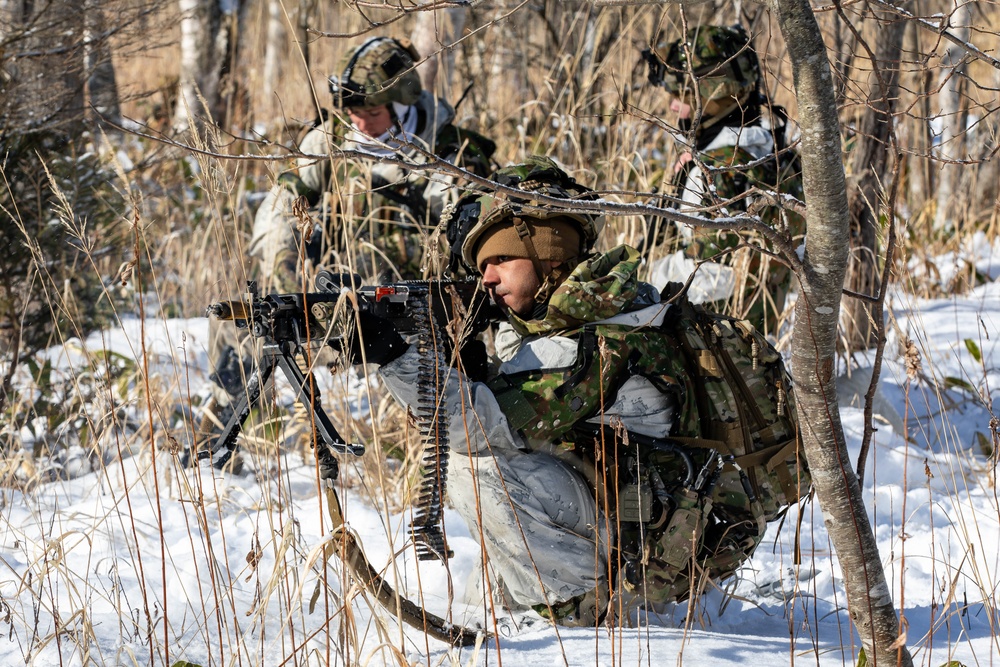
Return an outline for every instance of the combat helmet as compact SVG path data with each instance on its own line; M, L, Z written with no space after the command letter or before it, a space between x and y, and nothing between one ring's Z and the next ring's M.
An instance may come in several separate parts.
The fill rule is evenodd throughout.
M374 37L347 52L343 58L339 75L329 76L329 87L338 108L371 108L395 102L407 106L415 103L423 90L415 65L421 58L408 39L397 39L386 37Z
M565 210L542 202L532 196L538 194L561 199L580 200L596 200L596 194L570 177L550 158L530 155L525 162L500 169L490 178L497 184L523 192L523 196L482 186L462 197L450 211L447 219L448 237L452 250L453 260L460 259L468 269L478 272L482 269L476 265L476 254L481 241L490 230L501 223L510 222L516 227L523 220L571 225L579 235L578 259L590 253L603 226L603 215L579 210ZM532 258L538 271L538 255L533 253ZM530 236L524 243L531 250Z
M699 26L689 29L685 39L661 44L642 52L642 58L649 66L648 79L651 84L663 87L672 94L680 96L692 93L692 74L703 106L710 101L720 101L723 111L716 116L725 116L747 100L758 87L760 76L759 60L743 27L736 26Z

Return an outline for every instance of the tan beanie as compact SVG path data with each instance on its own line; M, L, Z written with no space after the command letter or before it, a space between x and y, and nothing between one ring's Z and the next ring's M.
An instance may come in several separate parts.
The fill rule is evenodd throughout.
M581 253L582 236L577 223L567 218L554 218L544 219L522 218L530 232L530 237L539 261L552 261L563 262L579 257ZM513 225L513 220L509 219L486 230L477 244L475 255L477 268L482 272L484 261L493 257L531 258L528 250Z

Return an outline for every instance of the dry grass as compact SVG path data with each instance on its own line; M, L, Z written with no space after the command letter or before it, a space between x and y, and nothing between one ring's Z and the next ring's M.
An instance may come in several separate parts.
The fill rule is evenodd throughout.
M329 537L318 519L305 527L288 509L308 485L289 468L312 460L305 436L311 427L287 401L249 429L246 453L261 481L226 488L218 478L181 471L175 455L190 442L196 425L193 412L204 399L204 341L173 340L178 358L147 361L137 345L133 362L112 370L114 355L91 353L76 359L62 387L65 419L77 425L73 434L21 448L8 430L0 477L1 505L36 502L30 496L52 480L68 477L67 462L95 472L95 481L118 503L156 501L159 525L135 525L133 513L123 506L68 524L39 504L30 509L28 525L9 528L32 578L13 582L13 592L28 596L34 605L6 606L8 622L30 630L22 648L27 664L40 654L67 664L159 664L166 656L197 655L212 664L268 664L264 657L279 653L292 664L326 664L333 657L349 664L409 664L396 631L360 611L374 605L321 548ZM638 51L656 31L676 35L681 21L675 9L629 8L602 12L591 25L601 54L591 62L581 45L585 19L566 3L551 3L544 17L531 6L464 38L458 50L454 92L474 83L458 112L460 121L496 139L500 164L537 152L556 157L581 181L625 202L663 190L675 149L663 130L666 98L643 84L646 69L636 66ZM197 154L180 155L147 141L128 136L110 139L139 169L120 169L119 191L128 194L122 224L135 234L145 295L108 283L108 298L121 305L121 322L141 312L153 319L201 316L207 303L241 293L252 270L245 251L253 218L246 193L267 189L272 175L264 163L234 161ZM247 16L243 58L250 109L240 125L209 137L199 148L239 154L257 148L234 138L256 131L283 143L293 139L327 101L326 78L353 39L314 36L309 45L311 69L304 68L301 48L288 43L279 90L262 90L264 3L256 3ZM346 466L342 482L384 513L399 513L409 506L420 465L415 429L385 392L375 387L367 397L372 419L354 419L349 408L366 389L350 395L341 376L327 393L327 411L347 439L369 445L359 465ZM997 234L996 194L980 196L996 172L995 163L972 170L953 234L931 231L935 205L930 190L914 185L937 164L916 153L904 173L906 201L897 223L905 230L904 258L926 264L946 251L966 254L974 231L991 241ZM124 115L165 131L178 62L176 9L171 4L153 21L157 38L142 52L127 48L116 54L117 73L125 94ZM762 14L758 47L767 46L767 82L775 100L795 113L790 71L780 35ZM318 4L317 31L356 34L367 25L358 12L346 3ZM918 297L965 292L979 280L972 264L944 286L930 279L900 284ZM101 581L71 569L63 554L87 541L100 562ZM177 562L159 541L160 557L145 554L165 535L176 536L169 522L187 522L184 550L196 563ZM644 231L638 218L609 220L602 243L634 242ZM514 8L513 3L481 3L468 26L473 30ZM96 645L95 624L119 623L122 643L116 649ZM905 108L917 108L919 62L907 69ZM128 599L121 577L137 576L144 598ZM157 605L187 597L195 618ZM10 414L27 414L36 394L25 390ZM411 21L406 19L371 34L407 34ZM914 136L915 112L900 120L900 137ZM129 542L127 563L117 559L116 539ZM246 519L261 506L267 525L250 525ZM58 619L49 627L33 627L32 614ZM357 651L378 637L382 648L361 656ZM986 80L992 73L976 64L971 78ZM175 579L192 588L179 595L171 589ZM320 632L337 640L317 649ZM986 5L984 15L992 26L996 6ZM829 16L822 17L829 37L835 29ZM315 589L321 621L311 613ZM386 524L389 544L402 541ZM157 486L148 496L136 492L143 486ZM302 522L324 516L319 507Z

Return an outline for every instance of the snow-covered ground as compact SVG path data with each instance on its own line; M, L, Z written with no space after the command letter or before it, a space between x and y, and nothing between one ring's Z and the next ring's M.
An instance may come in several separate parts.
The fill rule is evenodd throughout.
M840 571L817 502L804 505L801 521L794 510L776 526L739 576L701 598L694 610L680 604L636 626L607 630L553 628L543 621L499 619L497 639L459 651L397 624L348 578L335 556L324 566L329 520L311 461L289 452L263 480L180 468L164 432L183 442L191 423L178 419L171 405L151 404L139 393L130 409L139 415L153 414L159 452L154 458L146 445L134 455L108 456L97 470L23 491L0 488L0 636L0 664L167 664L183 659L202 665L358 664L635 665L853 665L860 645L850 625ZM937 667L955 659L968 666L1000 664L999 618L994 601L1000 575L1000 519L994 467L983 451L995 441L990 421L1000 386L1000 284L989 283L964 296L924 302L897 294L892 303L892 327L876 409L874 442L864 481L865 497L916 664ZM461 602L466 581L480 550L457 515L446 514L446 532L455 556L447 566L417 561L405 546L408 515L388 508L375 480L358 468L343 477L353 487L340 489L347 520L372 561L394 585L455 622L495 627L488 610ZM161 395L187 396L205 383L206 320L149 320L92 336L85 344L91 350L110 349L134 360L145 347ZM869 359L858 356L859 370L843 381L841 412L853 465L859 453L865 420L856 397L866 391ZM900 352L908 336L920 353L920 372L910 381ZM62 349L49 351L57 367L81 362L78 353ZM113 454L130 433L109 431L105 448ZM793 558L797 528L801 543L802 563ZM330 377L324 395L344 390Z

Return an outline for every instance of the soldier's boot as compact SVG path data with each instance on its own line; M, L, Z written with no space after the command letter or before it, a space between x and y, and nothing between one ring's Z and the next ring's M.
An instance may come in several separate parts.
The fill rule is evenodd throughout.
M231 454L218 460L212 448L233 414L233 408L230 403L222 404L213 396L208 399L203 408L194 434L194 448L186 453L182 459L182 464L186 466L198 462L190 460L197 452L204 456L210 451L213 465L217 468L236 475L243 474L243 460L240 453Z
M607 611L610 597L607 585L603 583L594 589L563 602L557 602L550 605L539 604L532 607L539 615L557 625L568 627L594 627L603 621Z

